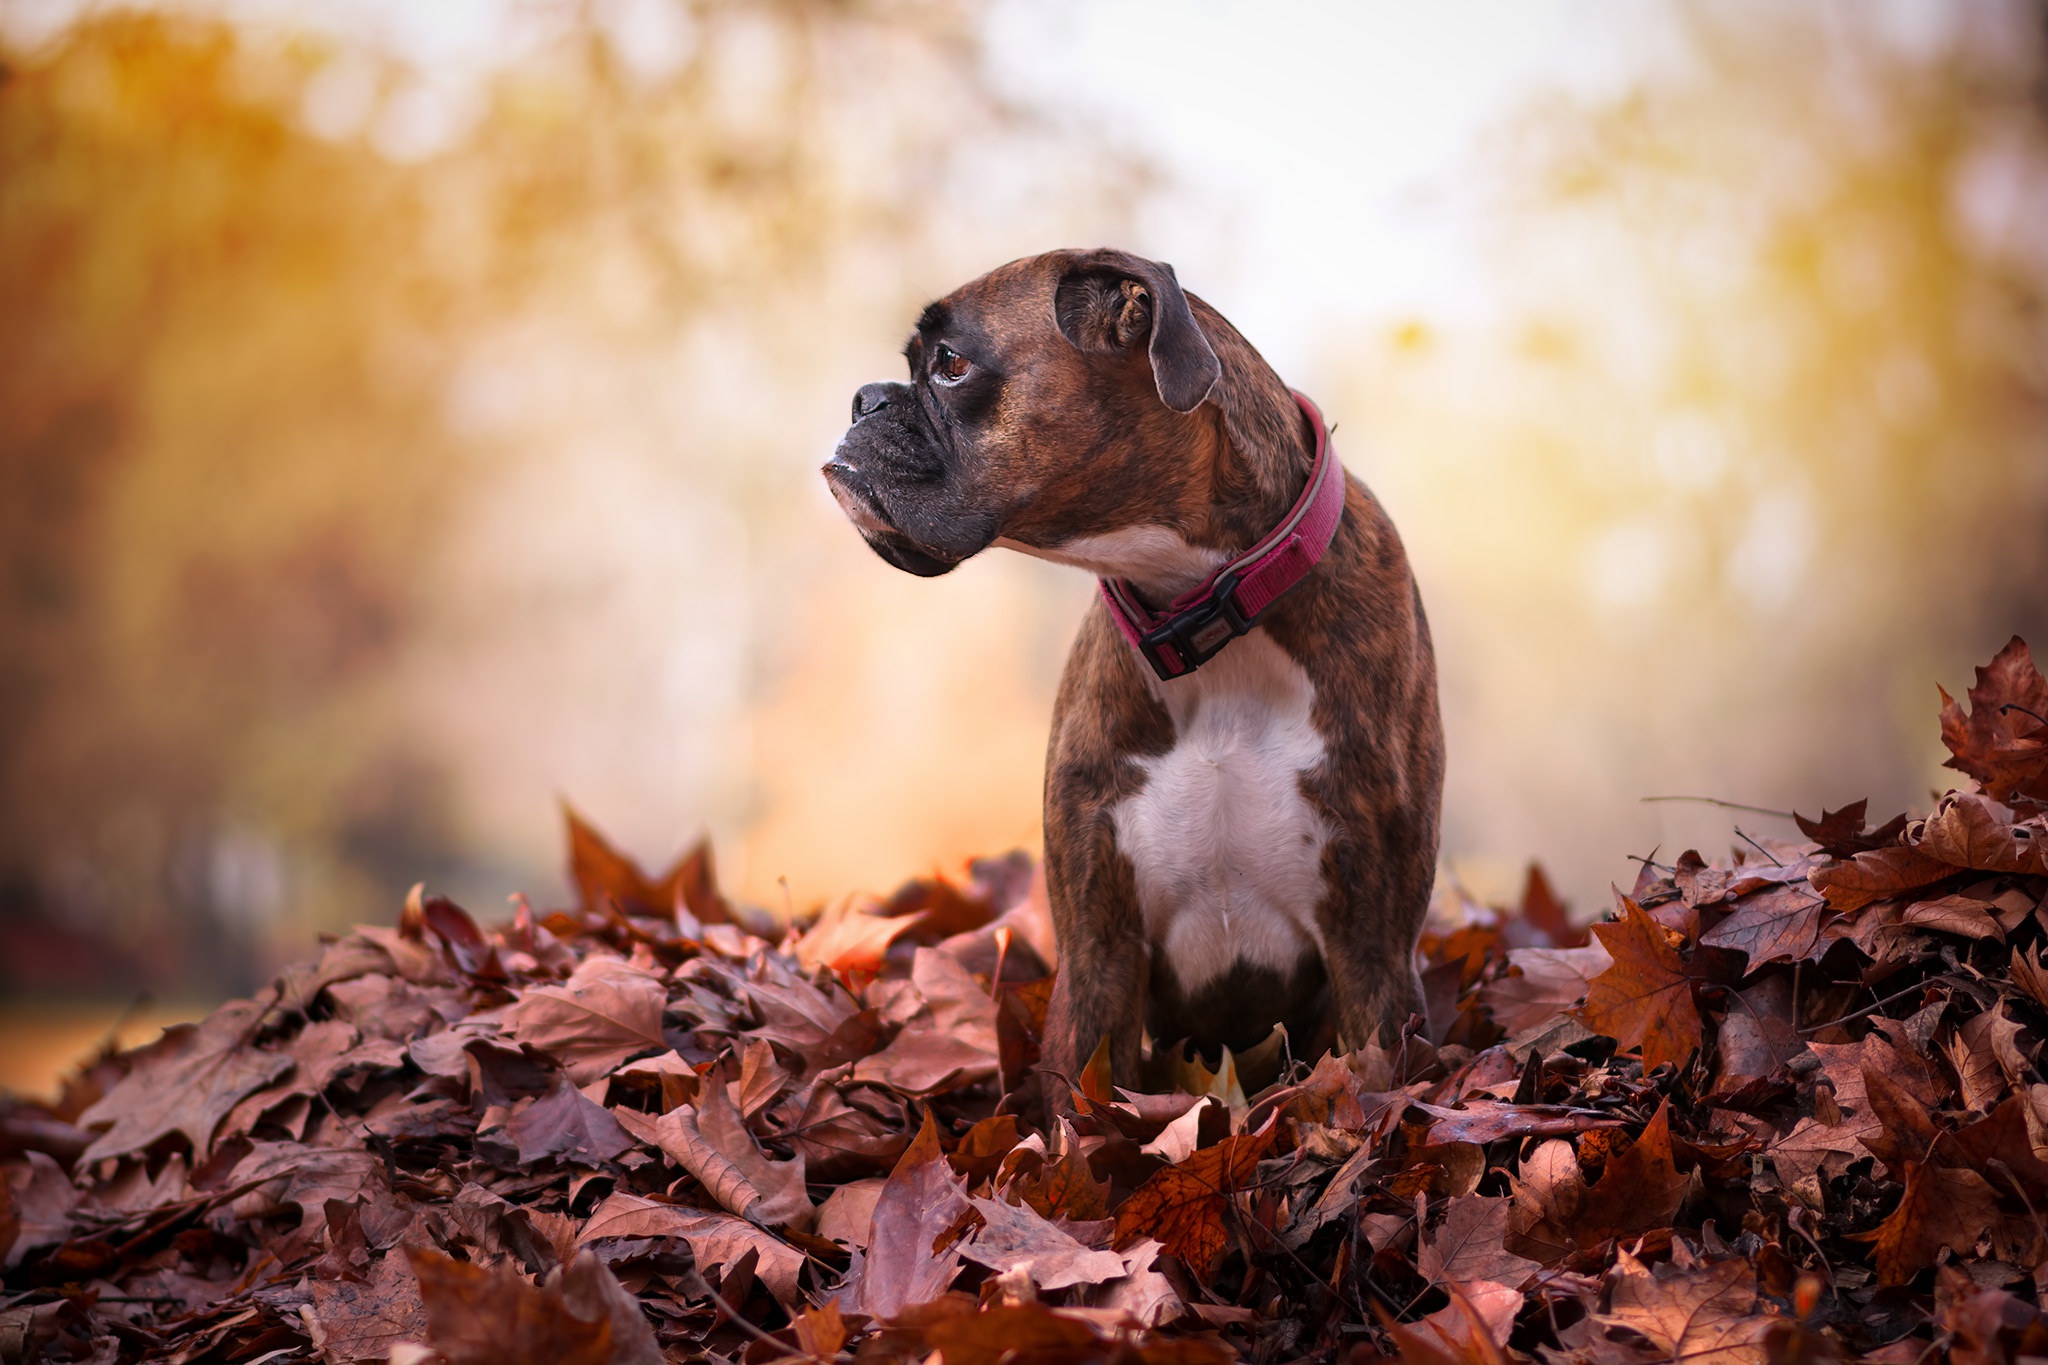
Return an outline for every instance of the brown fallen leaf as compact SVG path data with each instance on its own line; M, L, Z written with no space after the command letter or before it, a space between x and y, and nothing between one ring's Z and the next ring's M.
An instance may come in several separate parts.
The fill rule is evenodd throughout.
M866 1242L867 1258L846 1292L846 1306L884 1320L943 1295L960 1269L961 1255L953 1236L970 1206L962 1181L945 1159L934 1118L928 1110L917 1134L888 1177L877 1200Z
M1512 1198L1491 1198L1475 1194L1453 1198L1447 1202L1443 1222L1421 1246L1417 1263L1422 1276L1431 1281L1454 1281L1464 1286L1483 1281L1519 1291L1541 1267L1537 1262L1513 1253L1505 1248Z
M408 1248L407 1256L415 1272L428 1326L427 1343L451 1365L661 1365L663 1358L639 1306L595 1256L585 1253L537 1287L504 1263L487 1270L423 1248Z
M1585 1004L1577 1011L1588 1026L1615 1039L1622 1049L1640 1047L1645 1072L1666 1063L1681 1064L1700 1044L1703 1031L1682 958L1665 938L1665 931L1631 899L1622 898L1623 918L1593 927L1593 931L1613 958L1615 964L1589 982Z
M1684 1199L1689 1181L1676 1170L1670 1131L1670 1102L1662 1101L1641 1134L1620 1157L1608 1160L1598 1180L1583 1189L1571 1230L1582 1247L1608 1237L1630 1237L1669 1226Z
M603 916L609 903L625 915L659 919L673 919L680 904L701 924L731 922L731 906L718 891L708 839L699 841L660 878L650 878L634 862L616 850L564 802L572 878L584 913Z
M1942 738L1953 756L1944 764L1978 779L1993 798L2010 803L2015 798L2048 802L2048 720L2048 683L2034 664L2026 643L2016 634L1989 663L1976 669L1976 683L1967 691L1968 714L1942 689L1940 723Z
M1819 955L1822 919L1827 899L1805 884L1780 884L1746 895L1733 903L1730 913L1699 939L1705 945L1743 951L1752 970L1769 962L1806 960Z
M395 1253L381 1257L368 1280L316 1279L308 1286L311 1299L309 1314L315 1346L329 1362L385 1361L396 1344L425 1341L429 1325L415 1276L403 1255Z
M975 1198L969 1201L983 1222L961 1246L962 1257L998 1272L1022 1274L1042 1292L1118 1279L1126 1273L1123 1258L1114 1252L1090 1249L1027 1206L1013 1205L997 1199Z
M194 1028L166 1031L178 1041L140 1062L102 1099L78 1117L83 1128L110 1125L79 1158L83 1164L142 1150L174 1132L184 1136L197 1160L209 1154L215 1129L244 1096L271 1083L294 1066L289 1056L252 1047L249 1041L274 1008L275 991L258 998L226 1002Z
M1907 817L1902 813L1872 829L1865 828L1868 799L1861 799L1835 811L1824 810L1820 820L1809 820L1795 813L1794 820L1803 833L1818 844L1823 852L1833 858L1847 858L1859 853L1897 843L1907 823Z
M661 1019L668 995L661 980L617 958L594 956L586 959L564 984L530 987L504 1015L508 1034L557 1058L577 1085L586 1085L607 1075L627 1059L641 1053L667 1050Z
M1809 877L1814 888L1823 894L1830 908L1843 914L1860 909L1874 901L1910 892L1955 875L1956 867L1911 847L1897 846L1860 853L1846 861L1839 861L1815 869Z
M1762 1365L1766 1358L1765 1337L1778 1319L1757 1312L1756 1274L1748 1261L1738 1257L1707 1265L1659 1264L1653 1270L1622 1249L1611 1282L1611 1309L1594 1317L1601 1326L1628 1330L1653 1344L1660 1359L1695 1365Z
M1855 1236L1875 1243L1878 1281L1882 1286L1903 1284L1932 1263L1943 1246L1967 1255L1984 1235L2003 1223L1993 1188L1981 1176L1967 1169L1909 1163L1904 1172L1905 1193L1896 1209L1872 1232Z
M1114 1245L1126 1247L1145 1237L1154 1237L1198 1277L1208 1276L1228 1245L1227 1217L1232 1199L1252 1185L1259 1161L1278 1132L1271 1124L1259 1133L1234 1135L1152 1175L1115 1210Z
M515 1107L503 1126L502 1133L515 1147L520 1165L558 1160L594 1166L612 1160L633 1147L633 1140L612 1114L571 1085L568 1076L557 1072L550 1090Z
M720 1269L753 1255L757 1277L786 1308L802 1302L797 1278L805 1262L803 1254L760 1226L722 1212L666 1203L622 1191L609 1195L587 1218L576 1239L580 1248L608 1238L673 1238L688 1242L699 1269Z
M1791 981L1782 975L1765 976L1751 986L1731 995L1729 1008L1720 1025L1716 1050L1717 1063L1713 1091L1718 1094L1730 1094L1751 1082L1777 1076L1806 1047L1798 1032Z
M1955 867L1991 872L2040 874L2048 871L2048 821L2038 817L2015 824L2004 817L1982 794L1952 791L1943 797L1929 817L1908 827L1907 840L1920 852Z
M1596 943L1574 948L1515 948L1506 955L1513 972L1481 987L1477 995L1501 1027L1513 1034L1548 1022L1585 998L1590 980L1611 968L1614 960L1605 947Z
M918 927L921 915L889 916L879 904L866 897L845 897L828 905L794 945L794 955L807 969L825 965L844 977L870 976L879 972L893 942Z

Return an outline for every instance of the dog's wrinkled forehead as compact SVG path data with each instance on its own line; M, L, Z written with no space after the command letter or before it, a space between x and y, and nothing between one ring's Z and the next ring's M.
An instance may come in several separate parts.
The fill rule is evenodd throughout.
M1090 361L1123 365L1135 357L1146 362L1160 398L1174 412L1187 413L1202 405L1220 376L1220 365L1170 265L1113 249L1053 251L1006 264L965 285L926 308L906 352L915 371L926 347L939 344L941 334L961 339L992 353L1011 354L1061 342Z
M1005 347L1025 341L1035 333L1041 339L1058 333L1052 301L1059 269L1057 258L1062 252L1011 262L964 284L924 307L906 344L906 356L915 363L917 348L945 339Z

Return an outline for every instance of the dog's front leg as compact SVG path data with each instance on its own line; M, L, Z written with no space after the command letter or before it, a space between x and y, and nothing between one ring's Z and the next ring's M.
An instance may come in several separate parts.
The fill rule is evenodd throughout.
M1116 850L1113 827L1104 810L1049 810L1053 823L1080 836L1048 841L1047 889L1058 938L1058 971L1049 1005L1042 1054L1042 1070L1074 1084L1104 1038L1108 1038L1113 1080L1122 1085L1136 1085L1141 1061L1141 1039L1149 979L1149 956L1131 866ZM1057 1081L1050 1090L1054 1109L1064 1106Z
M1389 839L1351 839L1326 851L1326 898L1319 915L1340 1051L1354 1051L1371 1042L1394 1049L1411 1015L1424 1011L1422 986L1414 964L1415 947L1428 907L1434 861L1400 848L1401 838Z

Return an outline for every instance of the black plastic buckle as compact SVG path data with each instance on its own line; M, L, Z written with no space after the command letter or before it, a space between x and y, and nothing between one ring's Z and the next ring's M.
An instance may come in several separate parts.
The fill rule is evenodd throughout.
M1141 637L1141 651L1161 680L1169 680L1193 671L1253 627L1253 622L1238 610L1234 596L1239 579L1234 572L1221 576L1205 599L1171 616ZM1171 668L1160 646L1169 647L1182 664L1178 669Z

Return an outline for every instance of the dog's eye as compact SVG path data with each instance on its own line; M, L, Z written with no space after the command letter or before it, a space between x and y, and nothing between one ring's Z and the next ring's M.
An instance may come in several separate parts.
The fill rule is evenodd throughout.
M953 384L960 382L970 370L971 364L967 359L943 344L939 344L935 350L933 372L934 378L942 383Z

